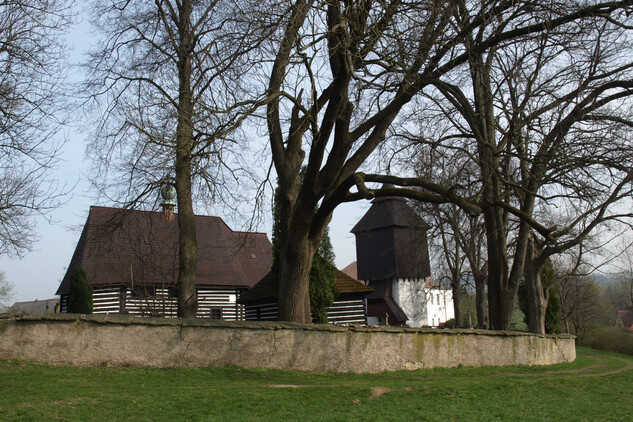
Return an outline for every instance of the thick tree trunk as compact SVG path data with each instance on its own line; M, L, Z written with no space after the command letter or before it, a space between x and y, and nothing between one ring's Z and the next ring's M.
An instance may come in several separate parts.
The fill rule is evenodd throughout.
M459 281L451 283L453 298L454 310L456 326L460 328L464 326L462 308L461 293L460 295L461 287Z
M197 244L194 212L192 203L191 170L193 143L193 128L192 124L193 108L191 89L191 58L192 38L190 21L191 9L191 1L184 0L180 8L180 19L179 32L180 42L178 54L179 90L179 97L176 139L176 184L178 203L179 251L179 272L176 288L178 299L178 316L183 317L195 317L197 312L196 276L197 262Z
M188 160L177 160L176 179L176 186L178 193L178 215L179 237L179 272L176 287L178 302L178 315L181 317L195 317L197 312L196 278L197 256L197 246L195 224L195 218L192 205L191 194L190 163Z
M537 258L534 242L530 240L526 259L524 275L527 289L528 309L528 328L530 332L538 334L545 334L545 318L547 306L547 302L542 284L542 279L541 274L543 266Z
M512 318L514 307L514 303L516 295L516 290L502 289L497 295L494 308L490 305L490 329L509 331L512 327Z
M486 224L488 247L488 292L490 325L493 330L510 330L515 300L518 291L519 283L523 276L530 232L530 228L527 223L521 222L515 242L511 273L509 273L507 245L505 241L505 222L498 207L492 207L484 213ZM531 212L531 203L522 211Z
M312 322L309 289L309 277L314 253L307 240L302 242L289 242L281 248L279 275L278 304L278 320L285 321L303 323L308 324Z
M277 273L278 291L278 320L308 324L312 322L310 298L309 293L309 279L312 262L325 228L311 234L310 230L316 204L316 199L302 197L299 191L299 174L296 179L279 185L280 214L279 221L279 259Z
M490 73L491 65L481 53L474 53L469 58L469 63L472 79L476 117L470 123L476 137L478 145L478 162L481 173L483 188L483 200L492 204L503 199L502 181L499 175L500 161L496 135L493 98ZM507 246L507 218L501 207L494 205L486 209L483 214L485 223L488 259L488 295L490 328L496 330L509 330L511 326L511 321L515 295L518 288L518 281L515 286L511 281L509 275L509 264ZM470 38L468 48L474 48L474 41Z
M476 304L477 324L477 328L481 329L485 329L489 328L488 306L488 302L486 294L486 290L485 286L486 282L484 274L476 274L475 277Z
M509 285L507 250L505 239L505 225L502 221L501 210L496 207L492 207L484 213L486 226L488 250L488 293L489 315L490 328L496 330L510 330L514 300L518 286L513 286Z
M547 302L543 290L541 280L540 271L539 273L528 276L526 270L526 280L528 299L529 314L528 319L528 328L530 332L538 334L545 334L545 318L547 306Z
M493 263L489 272L488 284L489 317L490 325L490 329L497 330L511 330L512 315L514 308L514 304L518 288L518 283L510 283L502 268L496 269L492 269Z

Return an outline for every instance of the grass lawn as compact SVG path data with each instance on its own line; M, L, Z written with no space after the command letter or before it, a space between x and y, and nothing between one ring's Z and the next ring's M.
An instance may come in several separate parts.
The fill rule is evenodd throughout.
M440 369L364 375L234 368L118 368L104 367L78 368L35 364L18 361L0 361L0 420L147 421L165 420L230 421L256 420L261 421L406 421L410 420L453 421L525 420L626 421L633 420L633 407L631 400L633 389L633 357L579 348L575 363L543 367L500 367Z

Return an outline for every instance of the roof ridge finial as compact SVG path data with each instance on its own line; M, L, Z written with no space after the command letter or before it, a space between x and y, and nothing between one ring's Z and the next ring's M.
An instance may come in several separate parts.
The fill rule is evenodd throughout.
M173 221L174 217L174 213L176 202L177 192L175 188L172 184L165 184L160 190L161 197L163 198L163 202L160 204L162 207L165 220L169 221Z

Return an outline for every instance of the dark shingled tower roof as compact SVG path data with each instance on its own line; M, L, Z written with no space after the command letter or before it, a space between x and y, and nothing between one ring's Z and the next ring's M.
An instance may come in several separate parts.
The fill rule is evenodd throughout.
M379 197L372 200L372 205L368 211L353 228L351 232L355 234L361 232L394 227L399 227L406 228L413 227L426 230L431 227L417 214L409 207L405 199L400 197Z
M69 292L71 271L79 265L85 269L89 283L97 287L141 284L146 285L174 285L178 275L178 228L177 219L169 221L159 212L128 210L92 206L87 220L67 271L56 294L65 294ZM216 287L249 288L256 284L270 269L272 260L272 246L265 233L236 232L229 228L221 218L208 216L195 216L198 247L197 286Z
M358 279L366 281L373 280L385 280L395 278L425 278L430 276L430 265L426 232L430 226L415 212L411 209L404 198L396 197L378 197L372 201L372 206L351 231L356 237Z

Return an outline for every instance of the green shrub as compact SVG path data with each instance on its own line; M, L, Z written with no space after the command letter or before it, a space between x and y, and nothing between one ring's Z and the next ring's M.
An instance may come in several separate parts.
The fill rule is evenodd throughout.
M457 324L455 318L451 318L445 322L443 327L453 329L453 328L457 328Z
M87 281L86 272L82 267L78 267L71 273L70 286L70 292L68 302L68 312L72 313L91 314L93 310L93 293L92 288Z
M595 326L588 329L584 337L578 340L579 344L590 347L594 349L624 354L633 355L633 333L629 332L617 327L601 326Z
M336 279L333 250L327 228L313 260L312 267L310 272L309 289L311 308L313 323L328 323L328 310L339 293L335 283Z
M525 322L525 317L522 311L521 311L518 307L513 310L512 318L511 322L513 331L528 331L528 327L526 323Z

